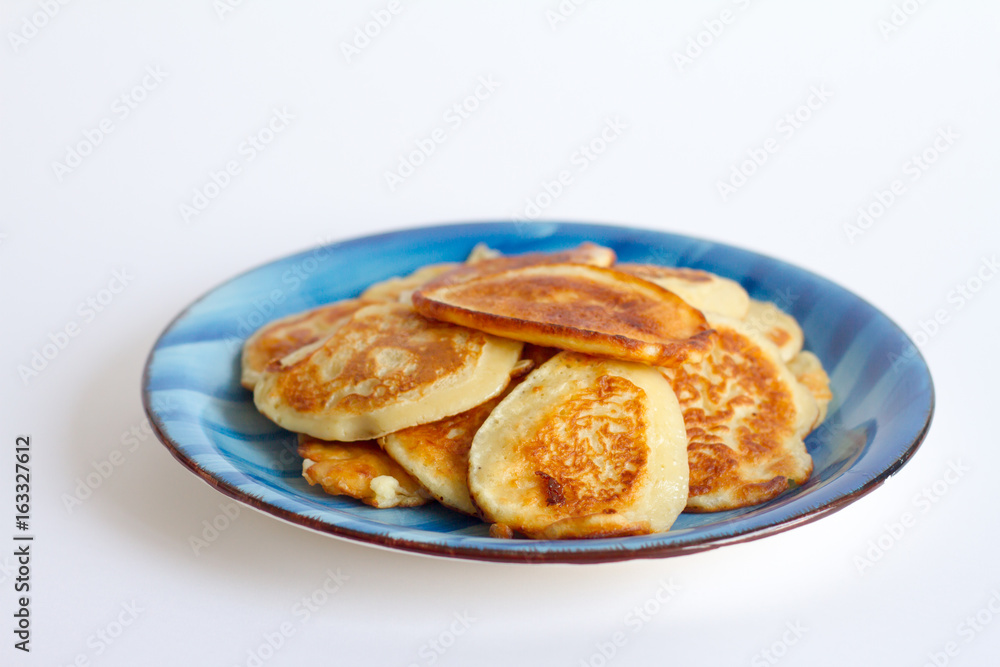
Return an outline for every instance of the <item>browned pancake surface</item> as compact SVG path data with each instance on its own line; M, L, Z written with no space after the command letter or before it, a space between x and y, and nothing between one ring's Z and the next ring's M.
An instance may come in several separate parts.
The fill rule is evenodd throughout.
M442 376L464 366L470 358L480 354L486 339L477 332L457 329L446 323L427 320L404 305L386 307L391 317L362 317L349 321L327 344L283 370L275 386L288 406L302 412L317 412L326 408L332 396L339 396L338 405L347 411L356 414L377 410L404 394L423 388ZM327 374L331 365L306 362L316 356L332 356L343 348L362 350L366 352L348 356L338 368L336 375Z
M252 390L261 371L271 362L282 358L301 348L317 341L333 332L357 310L373 302L358 299L350 299L322 306L311 310L286 317L261 327L245 342L242 353L242 374L241 385Z
M638 475L644 474L648 452L645 436L647 415L642 390L627 379L616 376L604 376L592 387L585 387L551 409L544 424L520 446L522 464L535 470L547 504L571 509L574 515L585 516L619 503L631 504L634 491L633 483ZM594 456L594 430L599 433L600 456Z
M575 248L562 251L546 252L531 252L518 255L490 257L486 255L482 258L454 269L429 282L428 286L438 287L519 268L549 264L576 263L604 267L612 266L617 257L612 249L586 242Z
M650 366L563 352L543 364L507 395L493 411L476 434L469 452L469 488L485 519L533 537L560 538L637 534L666 530L682 510L688 496L686 439L682 414L667 380Z
M669 363L707 349L710 341L710 329L702 313L662 287L611 269L575 264L551 264L525 267L471 279L461 283L441 286L429 285L413 294L414 308L427 316L539 345L656 364Z
M801 439L816 418L816 403L781 361L776 348L764 349L768 342L753 339L737 328L717 325L718 335L716 345L699 364L684 364L662 370L670 381L682 408L688 439L688 456L690 471L688 511L718 511L757 504L771 499L789 488L791 483L804 483L812 472L812 462Z
M403 303L382 303L362 308L330 337L267 366L255 388L255 404L263 414L285 428L330 440L351 441L378 437L397 430L436 420L466 410L498 394L507 384L512 367L517 363L522 343L423 317Z
M702 270L680 267L667 267L649 264L625 263L617 263L614 268L657 284L675 293L688 303L702 311L720 314L728 317L741 318L748 313L750 299L744 288L737 282Z
M379 445L425 487L441 503L453 509L474 515L478 513L470 496L468 485L469 450L476 433L502 399L527 376L529 372L559 351L526 344L522 352L522 359L512 371L510 383L503 393L464 412L437 421L400 430L379 438Z
M380 449L375 441L339 442L327 441L300 434L298 452L306 460L303 475L312 486L318 484L330 495L345 495L359 500L374 507L384 508L397 506L408 507L425 504L428 499L420 484L392 459Z
M434 422L404 429L382 437L380 441L386 451L417 479L422 479L426 487L437 500L454 509L473 515L478 513L469 496L467 481L469 450L475 434L501 399L501 395L462 413Z

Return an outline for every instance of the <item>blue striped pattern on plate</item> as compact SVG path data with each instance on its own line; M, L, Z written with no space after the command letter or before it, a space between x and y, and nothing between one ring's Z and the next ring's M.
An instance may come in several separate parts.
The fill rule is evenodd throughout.
M676 555L761 537L822 517L873 489L906 462L921 442L930 424L934 398L930 372L913 344L893 322L857 296L814 274L766 256L704 240L646 230L571 223L481 223L419 228L317 247L246 272L204 295L169 324L149 355L143 380L144 406L158 436L180 462L223 493L272 515L314 530L375 545L428 554L498 561L594 562ZM834 397L826 422L806 440L816 468L810 481L761 506L713 514L683 514L668 533L639 537L569 541L502 540L489 537L487 525L434 504L418 508L377 510L348 499L329 496L304 482L294 437L257 413L250 393L239 386L239 358L242 341L265 321L331 301L354 296L370 283L438 261L461 261L478 241L508 254L564 249L588 240L615 249L621 260L700 268L740 281L754 298L773 301L802 323L806 348L817 354L830 374Z

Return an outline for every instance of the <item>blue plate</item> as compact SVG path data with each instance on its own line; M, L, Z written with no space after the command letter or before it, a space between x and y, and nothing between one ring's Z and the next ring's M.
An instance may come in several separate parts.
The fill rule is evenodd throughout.
M846 505L874 489L912 456L928 430L935 400L927 365L903 331L878 310L848 291L812 273L759 254L695 238L630 228L564 223L482 223L421 228L356 239L305 251L244 273L209 292L176 317L159 338L148 358L143 379L143 405L159 438L182 464L226 495L287 521L335 536L406 551L470 559L524 562L596 562L679 555L762 537L817 519ZM587 540L543 541L490 538L486 524L433 503L419 508L377 510L347 498L331 497L303 480L294 437L257 413L250 393L239 386L239 356L243 339L266 321L335 300L355 296L371 282L406 273L431 262L464 260L475 243L483 242L507 254L564 249L587 240L614 248L621 260L701 268L739 281L754 298L773 301L799 320L805 333L805 347L817 354L830 374L833 399L826 422L805 441L815 463L811 480L758 507L708 514L682 514L669 532L646 536Z

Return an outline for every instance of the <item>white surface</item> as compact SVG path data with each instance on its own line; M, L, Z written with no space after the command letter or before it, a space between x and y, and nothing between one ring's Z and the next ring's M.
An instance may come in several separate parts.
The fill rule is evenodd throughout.
M603 664L600 651L620 642L608 664L768 665L762 651L775 647L781 665L910 664L992 665L1000 645L997 506L996 347L1000 278L989 281L961 307L954 291L1000 253L996 188L1000 108L1000 6L993 2L895 2L917 12L888 37L879 28L894 12L894 3L696 2L587 2L553 29L546 16L559 2L404 2L387 27L349 64L339 47L388 3L244 2L221 18L210 0L165 3L6 1L0 11L0 269L4 340L0 379L3 542L13 544L13 438L32 435L32 653L14 651L12 548L0 547L2 665L245 665L274 632L292 632L262 664L422 665ZM511 218L564 169L573 179L542 217L627 224L708 237L781 257L830 277L874 303L913 334L940 309L948 319L921 347L934 373L938 407L930 435L912 461L882 488L828 518L767 539L682 558L595 566L513 566L429 559L328 539L245 509L197 556L190 543L228 500L184 470L143 428L138 382L147 351L165 324L196 296L244 269L323 241L434 222ZM851 244L843 225L897 178L906 189L881 217ZM769 138L778 151L725 203L716 183ZM383 174L438 127L446 139L393 193ZM185 223L179 209L231 159L241 170L202 213ZM23 382L16 369L71 322L81 329L38 376ZM105 118L114 130L61 181L53 166ZM673 57L725 9L734 19L683 72ZM85 502L68 511L61 498L112 457L120 463ZM599 158L580 171L579 146L597 136L610 118L627 125ZM906 163L948 128L958 137L915 182ZM480 76L500 84L460 126L445 115L476 88ZM268 125L277 110L294 116L252 161L243 141ZM778 125L817 89L831 93L792 136ZM330 570L348 577L326 602L307 613L300 600L321 590ZM129 283L99 314L84 307L124 269ZM11 40L41 11L43 3L59 8L29 40ZM858 562L880 538L892 548L862 572ZM125 118L121 99L145 79L148 89ZM887 531L908 512L916 522L897 539ZM917 497L936 482L945 492L932 504ZM130 622L108 645L97 633L117 633L117 619ZM958 479L948 473L950 461L969 467Z

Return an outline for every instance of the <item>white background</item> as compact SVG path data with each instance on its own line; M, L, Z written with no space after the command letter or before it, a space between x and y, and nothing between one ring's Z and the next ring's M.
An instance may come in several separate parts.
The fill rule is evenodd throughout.
M210 0L156 3L4 1L0 12L0 255L3 337L0 377L1 539L13 536L13 447L16 434L32 435L32 652L14 651L12 547L0 547L0 663L35 665L242 665L284 625L293 632L263 665L498 665L662 664L767 665L842 665L994 665L999 643L1000 569L997 556L997 353L1000 238L996 189L1000 108L1000 5L986 0L838 2L586 2L561 21L557 2L405 2L368 45L348 58L343 49L386 2L245 2L226 12ZM190 543L228 500L182 468L146 430L139 392L142 364L159 331L191 300L240 271L325 241L437 222L512 219L563 169L573 180L540 217L623 224L708 237L780 257L829 277L874 303L920 341L936 382L937 409L931 433L910 463L880 488L837 514L774 537L686 557L595 566L519 566L432 559L330 539L247 510L197 555ZM384 176L439 126L446 140L393 191ZM717 185L770 138L778 150L725 199ZM36 377L18 372L46 342L74 323L80 331ZM627 127L583 172L573 158L611 119ZM182 212L230 160L239 172L195 216ZM458 127L444 115L476 90L480 76L498 85ZM64 498L113 457L119 464L85 501L67 508ZM867 228L845 229L896 180L902 191ZM293 117L252 160L243 142L267 127L276 111ZM300 601L322 587L330 569L348 579L306 619ZM99 313L80 306L109 287L116 270L128 283ZM77 161L66 157L102 124L111 129ZM937 159L914 178L912 159L927 150ZM806 118L792 134L778 124L797 111ZM655 602L663 581L678 589L665 604ZM980 288L971 298L958 298L958 285ZM656 610L638 625L633 608ZM915 500L927 488L935 502Z

